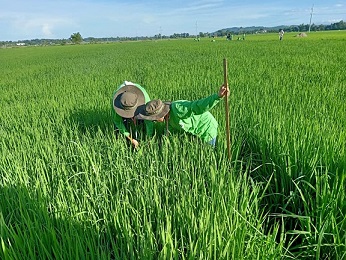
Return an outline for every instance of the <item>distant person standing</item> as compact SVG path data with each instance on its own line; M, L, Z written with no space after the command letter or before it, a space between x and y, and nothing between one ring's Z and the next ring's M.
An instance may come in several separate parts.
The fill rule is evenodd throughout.
M285 30L281 29L279 31L279 40L282 41L283 39L284 31Z

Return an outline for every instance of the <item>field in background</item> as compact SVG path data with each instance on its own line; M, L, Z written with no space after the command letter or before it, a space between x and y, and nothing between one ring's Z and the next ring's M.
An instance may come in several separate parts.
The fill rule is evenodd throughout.
M15 48L0 50L0 248L0 259L40 258L87 259L291 259L342 259L346 257L346 215L345 194L346 158L346 76L344 72L346 32L312 32L305 39L288 32L281 43L276 34L258 35L247 35L245 41L227 41L223 38L200 40L172 40L69 46ZM169 100L202 98L216 92L223 81L222 59L227 57L229 70L232 160L226 158L224 102L211 110L219 123L218 149L213 150L195 138L184 136L155 137L153 141L143 140L138 151L132 151L124 139L114 134L111 118L110 101L113 91L125 80L136 82L146 88L151 98Z

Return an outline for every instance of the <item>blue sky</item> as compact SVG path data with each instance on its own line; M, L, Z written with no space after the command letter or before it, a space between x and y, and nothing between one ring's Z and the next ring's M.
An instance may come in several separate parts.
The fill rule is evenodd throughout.
M68 39L72 33L79 32L84 37L151 36L161 33L167 35L186 32L194 35L198 32L213 32L220 29L238 26L276 26L280 25L309 24L311 10L313 6L312 22L316 24L330 24L342 20L346 21L346 0L290 0L242 0L238 1L226 0L84 0L0 0L0 41L16 41L39 38L58 39Z

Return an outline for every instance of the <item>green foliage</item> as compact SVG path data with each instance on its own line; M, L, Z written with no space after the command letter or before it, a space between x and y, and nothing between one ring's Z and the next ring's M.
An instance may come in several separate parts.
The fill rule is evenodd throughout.
M203 38L198 43L192 40L148 41L147 42L57 46L40 48L17 48L1 50L0 91L0 259L281 259L342 259L346 257L345 159L346 135L346 92L344 67L346 56L344 51L345 32L327 33L313 33L303 40L288 32L281 43L275 35L248 35L246 41L228 41L216 38L215 43ZM215 150L193 137L171 135L142 141L138 151L133 151L123 137L114 134L110 108L111 94L125 80L137 82L147 89L151 97L167 100L202 98L217 91L223 81L222 60L228 58L230 95L232 161L227 161L225 140L224 103L210 110L219 122L218 146Z
M83 39L80 33L78 31L77 33L73 33L70 37L70 39L72 42L72 43L76 44L80 44L83 40Z

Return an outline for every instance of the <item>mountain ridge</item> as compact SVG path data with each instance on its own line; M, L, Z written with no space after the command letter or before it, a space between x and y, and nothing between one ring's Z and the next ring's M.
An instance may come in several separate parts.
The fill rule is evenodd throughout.
M279 31L280 29L293 28L298 28L298 25L280 25L276 26L256 26L238 27L232 27L220 29L213 33L222 32L228 31L226 32L232 32L237 33L242 32L247 33L245 32L264 31Z

